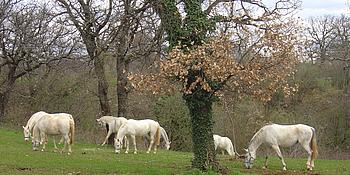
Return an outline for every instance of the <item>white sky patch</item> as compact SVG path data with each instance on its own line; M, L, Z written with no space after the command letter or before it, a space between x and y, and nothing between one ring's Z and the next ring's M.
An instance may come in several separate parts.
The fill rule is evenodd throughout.
M305 8L303 9L297 13L297 16L304 18L315 17L327 15L334 15L338 16L343 15L350 15L350 9L346 8Z
M342 14L346 15L350 15L350 0L301 0L301 5L300 9L297 10L296 16L299 17L306 19L311 17L315 17L327 15L337 15L337 16ZM273 6L278 0L261 0L261 2L269 6Z

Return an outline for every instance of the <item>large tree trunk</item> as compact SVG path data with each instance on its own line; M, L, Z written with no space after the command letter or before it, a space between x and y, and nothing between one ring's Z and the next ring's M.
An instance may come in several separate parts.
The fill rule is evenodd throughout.
M192 162L192 166L201 170L205 171L211 168L217 169L215 157L215 153L213 139L213 133L212 129L214 124L212 114L212 103L213 99L211 98L212 94L208 94L210 93L200 90L188 95L184 95L185 100L191 116L192 132L193 148L194 158Z
M9 66L9 71L7 74L7 78L4 83L4 84L1 85L0 90L0 122L3 122L5 115L6 110L10 95L11 92L14 87L16 79L16 77L15 76L17 67L15 66Z
M3 122L5 115L6 105L7 107L8 101L8 93L0 93L0 122Z
M117 104L118 112L117 116L120 117L127 117L127 107L128 93L126 88L127 82L127 76L129 72L129 58L127 58L128 44L130 25L131 27L130 14L130 9L131 11L130 5L131 1L125 1L124 4L124 13L125 13L122 20L122 24L123 24L120 29L119 37L118 38L119 44L116 55L117 57L116 67L117 71L117 100L118 100Z
M103 116L108 115L110 115L111 111L109 102L108 97L108 84L105 75L104 65L104 61L102 57L101 59L101 56L97 56L94 60L94 67L96 75L98 79L98 95L100 104L101 112Z
M127 117L128 99L128 92L126 87L127 85L127 75L129 71L129 65L128 61L125 61L125 59L121 57L118 57L117 70L117 87L118 113L117 117Z

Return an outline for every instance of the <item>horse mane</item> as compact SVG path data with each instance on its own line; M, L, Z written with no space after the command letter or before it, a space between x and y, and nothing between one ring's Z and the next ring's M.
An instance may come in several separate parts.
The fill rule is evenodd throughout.
M254 140L256 140L259 135L264 131L266 126L269 126L267 125L263 127L256 132L251 139L252 140L250 140L248 145L251 145Z

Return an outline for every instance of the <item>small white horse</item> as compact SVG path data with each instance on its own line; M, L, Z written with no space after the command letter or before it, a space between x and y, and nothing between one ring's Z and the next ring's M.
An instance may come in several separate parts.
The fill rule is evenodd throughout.
M149 134L150 134L150 144L148 148L147 153L149 153L153 145L154 147L154 153L156 153L157 147L160 143L160 127L159 123L153 120L149 119L141 120L137 120L129 119L126 123L121 126L114 141L116 142L114 143L115 149L115 153L120 153L121 146L124 136L128 136L132 139L134 146L134 154L137 154L136 141L136 136L145 136ZM127 144L127 148L125 153L128 153L129 149L129 144ZM156 145L154 145L154 141L156 141Z
M245 164L246 168L252 168L253 162L256 158L256 151L261 144L265 144L272 147L277 153L282 162L283 166L283 170L286 170L286 165L280 150L279 146L285 147L289 147L294 145L300 143L302 147L306 150L309 156L306 165L308 170L312 170L314 167L314 161L316 158L318 153L317 149L317 145L315 132L314 128L304 124L288 125L271 124L263 127L255 134L251 140L247 150L246 151L245 160ZM264 169L267 167L267 155L266 157Z
M108 139L112 133L117 133L122 124L126 123L127 121L127 119L123 117L122 117L104 116L102 117L96 120L96 121L101 127L105 127L106 124L108 124L108 128L109 128L107 135L105 138L104 142L100 145L102 146L106 144L108 140ZM126 140L127 142L127 139Z
M46 143L43 139L45 139L46 135L61 135L64 139L64 148L62 149L62 153L65 149L67 144L68 144L68 155L72 152L71 150L71 146L73 143L74 139L75 127L75 123L73 117L69 114L62 113L60 114L51 115L53 114L47 114L43 116L39 119L34 127L33 132L33 150L37 151L40 144L41 143L43 143L42 152L43 150L44 152Z
M217 135L213 134L215 135L213 135L214 141L215 150L219 149L222 150L222 154L224 154L224 150L226 150L230 156L235 156L235 154L232 142L231 141L228 137L224 137Z
M170 143L167 133L164 128L160 126L160 144L163 145L164 145L164 146L168 151L170 148L171 141ZM148 146L150 142L150 136L148 133L144 138L145 145Z
M23 128L24 137L25 141L30 141L28 140L32 139L32 135L33 129L39 119L41 119L41 117L49 113L47 113L43 111L39 111L39 112L34 113L27 122L26 126L22 126ZM54 115L70 115L68 114L62 113L59 113L55 114L51 114ZM53 141L55 149L57 149L56 143L54 138ZM48 141L47 137L44 138L45 142L49 142ZM60 142L64 141L62 137Z

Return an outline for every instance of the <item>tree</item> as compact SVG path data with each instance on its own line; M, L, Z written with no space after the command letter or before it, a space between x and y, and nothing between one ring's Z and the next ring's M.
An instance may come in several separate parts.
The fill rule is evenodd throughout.
M118 6L119 18L112 22L118 24L118 33L115 45L114 55L116 56L117 84L118 117L128 117L128 108L128 81L127 77L129 73L129 67L132 62L143 60L147 60L151 58L153 53L159 52L161 42L163 34L162 30L159 26L158 20L149 6L149 1L142 2L126 0L127 1L118 1Z
M78 31L85 45L88 54L90 58L93 62L94 70L98 80L98 94L101 111L102 115L111 115L111 108L109 103L108 94L108 83L105 76L104 59L101 54L106 51L111 43L114 39L113 33L109 33L107 39L103 38L106 32L112 31L106 29L110 23L110 19L112 12L112 0L108 1L107 7L103 7L103 4L99 4L93 1L73 0L57 0L62 8L66 11L63 12L68 15L69 19L73 24Z
M0 35L0 47L1 45L0 57L0 119L3 118L5 111L11 92L15 85L16 80L34 71L43 65L47 65L53 62L58 61L64 58L68 58L75 50L74 46L75 44L74 40L68 40L65 36L69 34L70 31L65 28L65 27L54 22L54 15L51 14L48 6L33 4L23 4L19 1L7 0L9 1L2 1L1 7L3 7L1 14Z
M297 62L295 48L296 44L295 29L290 22L281 22L283 12L296 8L296 3L292 1L278 1L274 9L270 10L262 4L254 1L243 1L237 2L222 0L211 1L189 0L180 1L172 0L157 0L152 4L161 19L162 25L165 29L169 46L170 53L166 59L159 62L159 70L158 74L139 75L135 74L129 77L136 89L143 90L149 90L154 93L179 89L182 93L191 117L194 158L192 162L192 166L201 170L207 170L211 168L217 168L213 143L212 132L213 123L212 114L212 104L219 99L220 91L227 89L232 89L239 95L248 94L259 98L265 101L269 100L278 87L282 87L286 94L291 94L294 89L286 84L286 80L292 73ZM232 43L235 36L215 35L215 28L224 22L234 22L242 32L249 33L249 49L246 54L238 59L233 52ZM236 8L237 13L230 13L225 15L218 13L218 9L228 6ZM252 15L252 9L257 7L263 11L257 15ZM181 82L179 86L171 86L176 82ZM204 11L202 7L207 7Z

